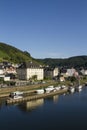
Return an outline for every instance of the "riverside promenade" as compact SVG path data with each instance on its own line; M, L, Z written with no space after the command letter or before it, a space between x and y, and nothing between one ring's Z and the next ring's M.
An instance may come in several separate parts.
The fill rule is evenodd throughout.
M33 92L37 89L40 88L44 88L50 85L55 85L58 83L56 82L48 82L44 84L37 84L24 86L20 86L16 87L16 86L4 88L0 88L0 98L4 97L8 97L11 92L17 91L21 91L27 94L28 96L28 93L32 93Z
M14 103L12 104L22 102L29 101L42 98L46 98L54 95L66 93L68 90L67 86L66 88L59 90L58 90L54 92L47 93L41 94L37 94L33 96L28 96L18 99L16 99L8 98L6 101L7 104L11 104Z

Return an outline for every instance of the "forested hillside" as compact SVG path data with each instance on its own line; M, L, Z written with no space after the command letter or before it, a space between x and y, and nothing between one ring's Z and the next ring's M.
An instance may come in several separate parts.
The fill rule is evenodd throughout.
M17 49L17 48L7 44L3 43L0 42L0 62L5 61L13 62L14 63L18 63L31 61L38 62L40 64L48 65L53 66L58 66L62 67L60 66L65 67L63 66L70 67L83 67L87 68L87 56L77 56L68 58L60 59L58 58L54 59L50 58L42 59L36 59L32 57L31 57L30 53L26 51L22 51L19 49Z
M76 57L72 57L63 59L54 59L50 58L42 59L38 59L38 61L40 61L44 63L45 64L52 66L61 66L65 67L63 66L72 67L83 67L87 68L87 56L74 56Z

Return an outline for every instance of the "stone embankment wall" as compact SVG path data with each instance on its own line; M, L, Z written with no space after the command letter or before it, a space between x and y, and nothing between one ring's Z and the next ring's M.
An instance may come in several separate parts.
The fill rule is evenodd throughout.
M66 88L59 90L58 90L54 92L47 93L34 95L35 96L30 96L24 97L20 99L7 99L6 103L8 104L21 102L28 101L29 101L42 98L46 98L50 96L52 96L58 94L62 94L67 92L68 88L66 86Z
M50 83L41 84L33 85L25 86L15 87L14 85L14 87L0 88L0 97L8 97L10 93L11 92L18 91L22 91L26 93L30 93L36 91L34 90L38 88L42 88L46 87L50 85L54 85L57 83L55 82L48 82Z

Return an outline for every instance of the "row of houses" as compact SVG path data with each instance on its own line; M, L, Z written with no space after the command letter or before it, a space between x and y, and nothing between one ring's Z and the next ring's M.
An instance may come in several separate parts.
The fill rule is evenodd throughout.
M46 77L47 78L52 78L58 75L59 71L57 66L57 68L44 67L40 65L35 62L24 62L19 65L15 65L8 63L0 63L0 77L4 78L5 81L8 80L15 78L16 75L17 79L22 80L29 80L33 78L36 78L38 80L42 80Z
M10 81L8 80L15 78L16 73L17 74L16 68L17 67L12 64L8 62L1 62L0 65L0 78L3 78L5 82L6 81Z
M22 80L27 80L31 79L31 78L36 76L37 80L43 80L45 78L51 78L51 79L56 76L57 76L59 72L58 67L52 68L48 67L44 67L36 63L30 62L26 63L22 63L17 70L18 78Z
M3 77L5 81L8 80L15 78L15 77L20 80L29 80L33 78L33 79L42 80L45 78L51 78L49 79L57 78L60 74L60 81L64 81L65 80L64 77L74 76L77 77L79 76L79 73L75 70L77 69L72 68L66 69L67 70L61 69L61 72L60 69L57 67L52 67L46 66L44 67L40 65L35 62L25 62L23 63L19 64L21 65L16 65L9 63L0 63L0 77ZM82 69L80 72L84 75L87 75L87 70Z

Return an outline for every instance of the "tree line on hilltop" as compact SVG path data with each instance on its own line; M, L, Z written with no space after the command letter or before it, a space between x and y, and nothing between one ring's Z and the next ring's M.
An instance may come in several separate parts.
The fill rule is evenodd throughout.
M68 67L72 68L70 67L78 68L82 67L87 68L87 56L74 56L76 57L72 57L63 59L54 59L50 58L42 59L38 59L38 61L40 61L44 64L54 67L55 66L64 67Z
M87 57L86 55L80 56L76 56L68 58L63 58L65 59L59 58L53 59L53 58L37 59L33 58L30 54L30 53L26 51L20 51L22 50L18 49L17 48L12 46L5 43L0 42L0 62L7 61L14 63L19 63L31 61L37 62L39 64L52 66L51 67L59 66L60 67L73 67L77 68L82 67L87 68Z

